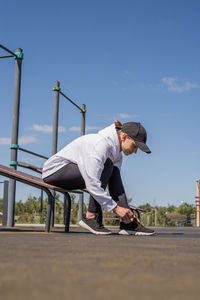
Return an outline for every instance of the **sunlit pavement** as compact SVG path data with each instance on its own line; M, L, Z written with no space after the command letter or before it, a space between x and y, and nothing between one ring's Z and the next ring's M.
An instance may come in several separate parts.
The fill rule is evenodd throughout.
M71 233L65 234L63 226L55 227L51 233L43 233L44 226L27 226L17 226L13 228L0 228L0 270L1 274L0 287L0 299L19 299L23 300L32 299L132 299L200 299L200 228L181 228L177 227L155 228L156 235L150 237L118 236L116 228L111 228L113 234L109 236L95 236L76 226L71 227Z

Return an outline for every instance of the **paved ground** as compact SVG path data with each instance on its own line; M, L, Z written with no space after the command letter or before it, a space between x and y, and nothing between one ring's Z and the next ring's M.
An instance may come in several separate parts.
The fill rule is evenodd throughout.
M120 236L115 233L109 237L95 236L78 228L71 228L72 232L68 234L63 233L63 228L57 228L51 233L42 233L42 228L18 227L11 230L0 227L0 300L13 299L17 300L54 299L105 299L160 299L200 299L200 229L194 228L157 228L155 237L146 237Z

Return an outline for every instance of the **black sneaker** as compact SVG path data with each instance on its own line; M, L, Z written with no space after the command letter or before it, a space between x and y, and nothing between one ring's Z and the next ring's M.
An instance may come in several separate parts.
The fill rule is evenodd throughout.
M94 234L103 235L107 235L112 233L111 231L104 227L104 225L102 223L100 224L97 219L97 217L91 219L87 219L84 215L81 221L79 221L79 225L84 228L88 230Z
M142 225L135 219L134 218L133 222L132 222L128 224L123 223L125 222L120 222L120 229L119 234L124 235L134 235L147 236L155 234L156 233L152 230L147 228Z

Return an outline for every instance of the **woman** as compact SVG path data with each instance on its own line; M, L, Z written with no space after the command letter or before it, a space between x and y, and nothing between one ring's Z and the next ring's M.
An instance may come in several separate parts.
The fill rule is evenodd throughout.
M95 234L110 234L111 232L102 225L102 205L106 211L113 211L122 218L119 234L150 235L155 232L146 228L140 224L129 207L127 199L121 178L120 171L122 160L122 152L127 156L137 152L138 148L147 153L151 153L146 144L146 131L140 123L132 122L125 123L122 125L119 121L115 121L112 125L101 130L96 134L90 134L82 136L76 139L62 149L45 162L43 169L42 177L45 182L54 185L68 189L80 189L87 188L90 195L88 210L86 214L78 224ZM109 194L105 191L108 185Z

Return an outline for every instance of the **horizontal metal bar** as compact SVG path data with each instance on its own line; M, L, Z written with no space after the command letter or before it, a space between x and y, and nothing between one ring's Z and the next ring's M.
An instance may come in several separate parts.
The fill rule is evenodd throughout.
M2 45L0 43L0 48L1 48L11 54L11 55L16 57L17 59L17 55L13 52Z
M9 55L7 56L0 56L0 60L2 58L8 58L15 57L13 55Z
M18 161L18 166L21 167L29 169L38 173L42 174L42 168L40 168L36 166L34 166L30 164L24 162Z
M20 147L18 149L22 151L33 155L44 159L48 159L48 157L41 155L36 153Z
M82 111L82 109L68 97L60 91L59 92L60 94L69 101L81 111Z

